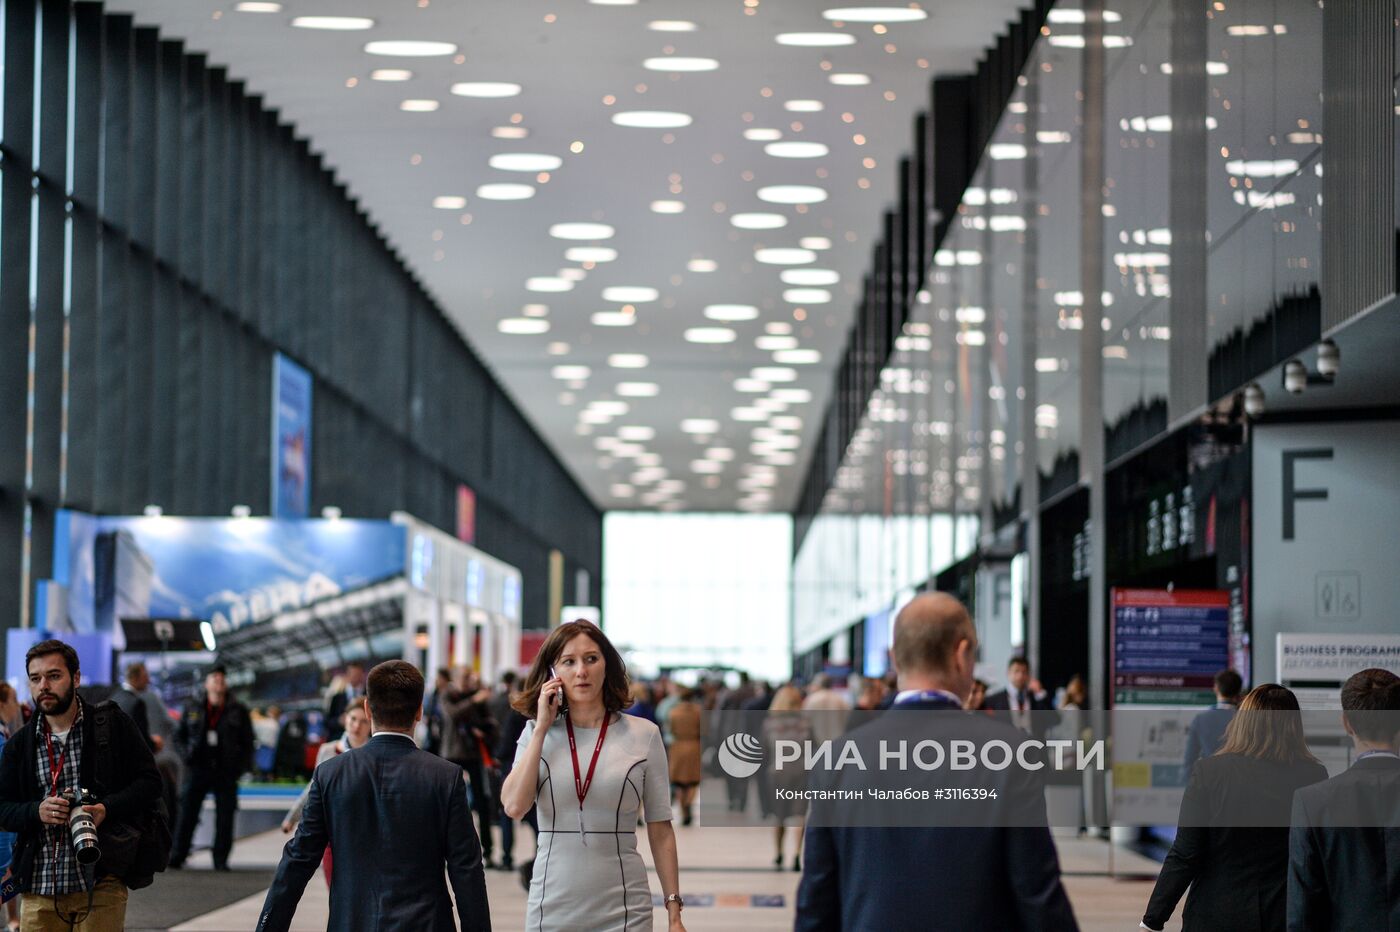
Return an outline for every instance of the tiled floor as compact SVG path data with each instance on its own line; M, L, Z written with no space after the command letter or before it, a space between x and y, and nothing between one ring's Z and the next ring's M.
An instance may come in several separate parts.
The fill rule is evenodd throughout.
M687 907L685 918L688 932L767 932L792 928L793 900L799 877L790 870L779 872L772 869L773 830L760 828L678 828L684 891L696 902L704 895L712 895L714 905ZM1095 839L1058 838L1066 885L1084 932L1105 932L1135 928L1151 888L1149 882L1110 878L1110 846ZM500 931L524 928L525 895L515 875L492 871L487 878L494 927ZM231 932L254 928L264 896L259 893L175 927L180 932ZM275 831L254 835L237 843L232 860L234 867L266 867L275 865L286 837ZM326 885L316 876L308 886L291 928L308 932L324 929L329 911ZM1113 869L1117 874L1156 873L1156 863L1118 847L1113 852ZM207 869L207 853L191 857L190 869ZM755 893L764 901L781 902L781 906L753 905ZM645 833L641 837L645 854Z

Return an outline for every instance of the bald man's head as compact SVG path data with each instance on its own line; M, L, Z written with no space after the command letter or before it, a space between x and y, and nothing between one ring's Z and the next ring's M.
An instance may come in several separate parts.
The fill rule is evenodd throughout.
M895 622L893 645L893 660L901 681L936 681L936 686L966 697L973 682L977 642L975 629L966 608L955 597L942 593L929 593L917 597L901 610Z

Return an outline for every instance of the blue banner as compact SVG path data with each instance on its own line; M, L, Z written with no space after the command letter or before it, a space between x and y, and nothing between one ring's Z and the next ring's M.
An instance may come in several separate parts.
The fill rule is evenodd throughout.
M220 632L405 573L405 529L384 520L280 520L251 518L101 517L61 510L56 521L55 578L68 587L68 618L75 632L112 631L116 619L158 617L210 620Z
M312 378L309 372L279 353L274 360L273 387L272 514L274 518L305 518L309 510L312 427Z

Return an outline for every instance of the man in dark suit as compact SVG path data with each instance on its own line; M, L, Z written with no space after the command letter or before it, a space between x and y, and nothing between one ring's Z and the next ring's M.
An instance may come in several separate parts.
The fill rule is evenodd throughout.
M1184 776L1189 777L1199 758L1212 756L1223 743L1225 731L1237 710L1243 686L1242 678L1236 671L1226 669L1216 673L1214 680L1216 703L1213 708L1206 710L1195 717L1188 728L1186 749L1184 759Z
M443 868L451 882L462 932L490 932L490 921L480 847L468 805L466 787L461 768L416 747L411 733L423 710L424 679L417 669L403 660L381 663L368 673L368 699L373 735L368 744L321 763L315 770L297 834L287 844L257 926L258 932L286 932L309 878L314 874L329 843L333 861L328 932L374 929L384 932L453 932L455 926Z
M1386 670L1372 668L1351 676L1341 689L1342 723L1355 744L1356 756L1350 769L1330 780L1298 790L1293 801L1287 900L1287 927L1290 932L1344 932L1362 929L1391 932L1400 931L1400 754L1400 677Z
M992 694L986 698L983 708L990 711L1008 713L1010 722L1017 728L1038 738L1044 738L1046 731L1058 722L1053 703L1038 681L1032 679L1029 661L1023 657L1013 657L1007 666L1007 688Z
M1027 772L1012 769L980 774L981 779L997 783L1001 818L967 805L942 811L968 815L966 826L920 827L899 823L900 812L889 810L889 827L841 825L838 812L813 813L806 832L803 876L798 892L796 932L828 932L919 927L926 932L981 929L1069 932L1078 928L1061 882L1057 855L1046 823L1043 792L1027 784ZM910 602L899 614L894 629L894 661L900 690L891 709L850 735L859 744L897 743L927 738L947 744L949 737L1016 742L1021 736L1004 722L962 711L963 700L972 690L977 634L963 604L945 594L925 594ZM947 771L938 771L936 782L953 778Z
M353 659L346 665L343 687L329 696L325 709L326 717L327 741L337 740L344 732L342 721L344 713L350 704L364 697L366 677L364 663Z

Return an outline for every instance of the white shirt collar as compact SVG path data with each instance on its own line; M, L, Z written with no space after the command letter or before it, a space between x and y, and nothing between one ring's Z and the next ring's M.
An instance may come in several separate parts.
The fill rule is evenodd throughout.
M416 741L411 735L400 732L388 731L379 731L373 733L372 738L388 737L399 738L406 740L416 745Z

